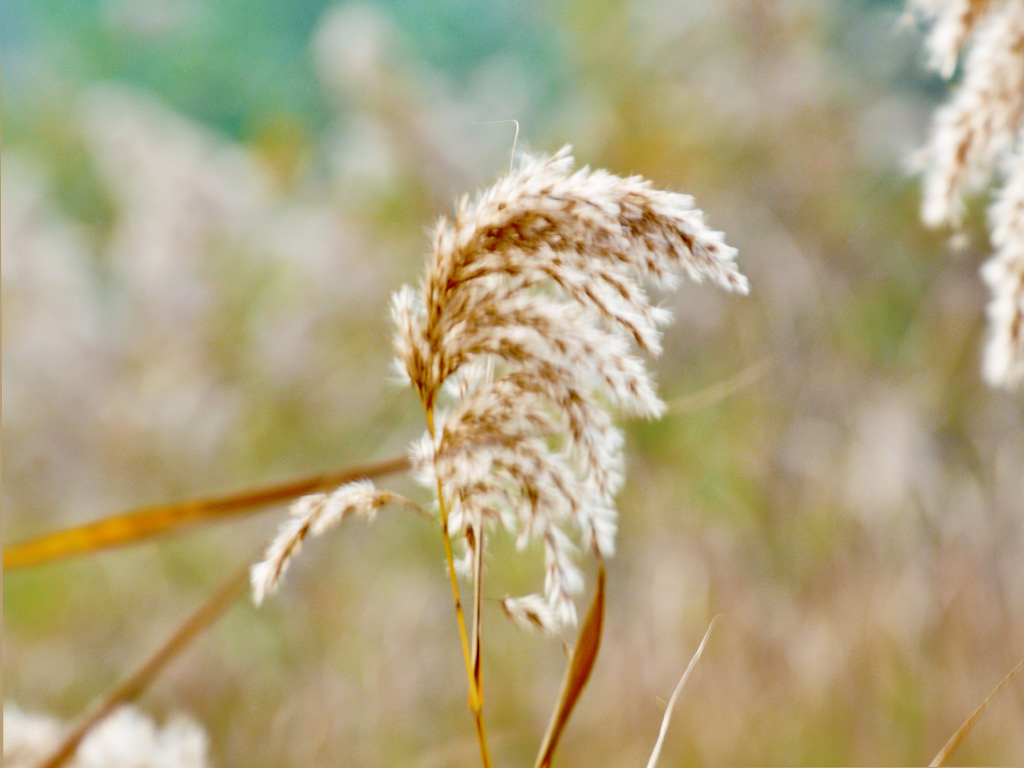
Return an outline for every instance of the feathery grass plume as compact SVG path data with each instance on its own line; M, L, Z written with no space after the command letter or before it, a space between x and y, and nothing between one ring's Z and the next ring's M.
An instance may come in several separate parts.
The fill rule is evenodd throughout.
M208 764L206 735L202 728L189 718L178 715L160 727L133 707L125 706L115 712L87 736L67 764L68 768L137 768L142 765L151 768L205 768ZM5 704L3 711L3 764L9 768L29 768L48 756L61 739L63 728L56 719L43 715L25 713L14 705Z
M277 534L268 547L264 559L251 568L251 581L256 605L262 604L267 595L276 590L293 557L300 551L304 540L310 535L316 537L339 524L346 517L354 514L363 516L371 521L380 507L390 503L396 503L417 506L412 502L396 494L376 489L371 481L363 480L345 484L329 494L319 493L304 496L292 503L289 510L291 517L282 524Z
M933 65L947 78L952 76L959 58L963 58L963 77L950 101L937 111L930 140L920 156L924 172L923 220L932 226L948 223L958 227L962 218L964 194L983 188L995 176L1000 177L1003 185L988 213L996 252L982 272L994 295L988 310L991 323L990 339L985 352L984 373L990 384L1013 387L1024 377L1024 227L1021 222L1024 174L1024 0L911 0L911 6L932 23L929 39Z
M651 305L640 282L645 277L660 287L673 287L680 272L699 282L707 279L729 290L746 293L747 282L734 265L735 250L724 243L721 233L710 230L688 196L656 190L639 177L621 178L604 171L577 170L567 147L551 157L525 157L517 169L473 200L461 199L454 219L439 221L420 291L405 286L393 296L397 362L423 401L429 432L412 449L412 464L427 485L437 490L450 537L465 544L467 559L481 540L485 524L498 525L513 534L522 548L534 539L543 542L546 570L542 594L503 600L504 609L517 621L554 633L577 622L573 597L583 589L583 577L575 561L578 545L608 557L613 553L617 518L613 498L622 483L622 433L613 425L608 405L645 418L661 415L663 408L642 361L631 353L631 342L650 354L660 353L660 329L669 319L669 312Z
M931 64L945 79L952 77L958 59L977 23L995 2L994 0L910 0L911 9L933 25L927 41Z
M997 251L983 267L982 274L992 293L992 298L988 306L990 337L985 355L984 370L987 380L997 384L1017 385L1024 379L1024 146L1019 146L1008 160L1005 184L996 197L990 209L992 228L991 240Z

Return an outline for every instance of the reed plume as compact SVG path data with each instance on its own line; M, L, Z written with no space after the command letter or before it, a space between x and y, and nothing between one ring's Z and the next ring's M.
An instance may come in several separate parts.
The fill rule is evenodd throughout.
M995 176L1002 183L988 212L995 252L981 272L993 295L988 308L990 328L983 367L986 378L993 385L1015 387L1024 376L1024 158L1024 0L913 0L912 5L931 25L929 40L932 63L946 79L953 76L958 59L963 61L962 79L949 102L937 111L930 139L921 156L924 178L923 220L932 226L948 223L957 228L961 222L966 194L985 188Z
M543 541L546 565L543 594L504 599L505 610L516 620L554 632L577 622L573 598L584 584L574 556L578 545L607 557L613 553L616 528L614 497L622 482L622 438L606 407L612 405L634 416L657 417L663 408L641 359L631 354L631 342L652 355L660 351L660 329L669 319L668 311L651 305L639 280L646 277L663 286L672 286L678 273L743 292L748 285L733 263L735 252L704 221L688 196L655 190L639 177L621 178L603 171L574 170L568 148L549 158L531 158L472 202L463 197L453 220L439 221L420 291L405 286L393 298L398 365L420 397L428 417L428 432L413 448L413 467L447 507L447 533L465 546L468 562L490 523L509 531L523 547L533 540Z
M656 356L669 312L651 304L641 282L672 288L681 274L745 294L748 286L734 264L735 250L707 226L689 196L656 190L639 177L621 178L604 171L574 170L568 147L551 157L524 157L518 168L474 199L461 198L454 217L438 222L420 288L401 288L392 299L397 367L422 402L428 431L410 447L410 463L421 482L432 490L442 533L483 766L491 765L483 723L480 661L481 589L485 532L496 527L513 535L520 549L540 541L546 562L543 587L537 594L503 599L504 611L516 622L554 634L578 623L575 599L585 584L577 559L581 548L604 558L613 554L617 524L614 497L623 482L622 433L613 423L611 411L652 418L665 410L641 359L633 354L633 346ZM350 513L369 517L388 502L414 503L377 489L367 481L301 499L251 576L257 603L275 589L288 562L308 535L318 535ZM603 592L599 589L588 655L556 720L563 725L596 656ZM469 635L455 571L471 572L475 594ZM560 727L543 750L550 757Z
M642 361L630 351L632 344L655 356L660 352L660 332L670 313L651 304L640 281L645 278L661 287L673 288L680 273L698 282L709 280L728 290L746 293L747 281L734 266L735 251L707 224L689 196L657 190L639 177L622 178L600 170L574 169L567 147L552 157L525 157L518 168L472 201L462 198L453 219L438 222L420 291L405 285L392 299L397 366L423 402L429 431L411 447L412 465L426 486L438 491L448 536L464 545L465 566L491 523L510 532L522 547L535 540L543 542L547 567L542 594L504 600L505 609L514 619L554 633L576 622L575 596L584 584L575 556L580 546L610 557L614 550L616 516L613 499L622 482L622 434L613 424L608 405L635 416L654 417L664 410ZM252 576L258 602L273 589L306 535L318 535L348 514L369 515L396 497L363 482L301 499Z
M380 507L390 503L404 504L416 507L414 503L396 494L376 489L370 481L364 480L345 484L329 494L321 493L309 494L298 499L290 505L290 519L283 523L267 550L264 559L250 569L255 603L261 604L267 595L275 589L294 556L298 554L306 537L310 535L319 536L351 515L359 515L371 521Z

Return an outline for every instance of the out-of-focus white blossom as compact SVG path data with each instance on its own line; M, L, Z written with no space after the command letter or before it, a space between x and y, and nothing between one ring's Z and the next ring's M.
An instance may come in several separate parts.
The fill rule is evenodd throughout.
M170 337L202 324L207 308L214 300L206 278L211 252L222 254L243 247L254 223L265 217L272 198L269 180L247 150L222 139L144 95L125 89L110 86L94 88L84 100L83 119L96 168L116 203L117 216L109 247L112 264L138 301L137 311L144 312L146 321Z
M984 188L995 176L1003 183L989 211L995 253L982 271L993 297L989 306L990 338L985 351L984 372L990 384L1015 387L1024 377L1024 224L1021 219L1024 193L1024 0L912 0L911 6L932 23L929 41L933 63L947 79L953 75L958 59L963 58L963 76L950 101L937 111L931 137L920 158L924 173L923 219L930 225L960 224L965 194Z
M115 711L90 731L66 764L68 768L206 768L208 764L206 734L200 726L185 716L176 716L161 727L133 707L125 706ZM5 705L3 713L3 763L6 768L29 768L47 757L60 743L64 727L50 716L26 713L12 705Z
M990 209L992 231L991 240L997 251L983 267L982 274L992 293L988 309L991 331L985 357L985 376L993 384L1019 384L1024 378L1024 145L1007 159L1005 184L998 193Z

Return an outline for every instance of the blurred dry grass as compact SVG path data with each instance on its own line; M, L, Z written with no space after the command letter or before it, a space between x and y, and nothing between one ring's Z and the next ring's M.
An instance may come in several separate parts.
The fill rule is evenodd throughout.
M933 100L913 34L896 34L893 6L731 0L719 3L560 3L542 10L522 7L523 23L565 40L551 87L525 52L475 58L457 77L417 56L418 35L376 6L347 7L318 23L314 48L327 120L268 115L264 125L229 137L160 103L170 96L87 80L65 60L22 54L22 91L6 93L2 178L4 537L8 541L141 504L195 495L397 453L421 428L412 396L388 385L387 294L419 273L426 226L458 192L485 184L507 164L508 132L469 121L518 117L528 144L544 150L572 141L579 159L691 194L736 247L754 292L743 302L691 287L667 300L677 317L657 371L666 398L701 390L771 353L776 363L769 375L723 403L630 428L618 554L609 564L605 646L561 748L562 764L641 765L654 742L663 704L713 614L725 615L677 708L661 764L900 764L925 762L1024 652L1024 410L1019 396L989 390L980 382L983 229L958 253L918 225L918 185L900 167L924 134ZM181 708L208 727L218 765L448 765L477 759L439 541L429 524L383 515L372 528L354 524L310 548L275 601L259 611L240 603L146 694L144 705L157 714ZM72 716L157 643L219 579L270 535L277 518L269 514L188 535L5 578L5 696L27 707ZM507 626L490 598L484 654L487 717L500 763L531 760L563 673L560 647ZM1024 694L1019 685L993 706L955 757L962 764L1024 763ZM530 584L534 572L518 565L488 577L496 598ZM107 20L111 39L138 34Z

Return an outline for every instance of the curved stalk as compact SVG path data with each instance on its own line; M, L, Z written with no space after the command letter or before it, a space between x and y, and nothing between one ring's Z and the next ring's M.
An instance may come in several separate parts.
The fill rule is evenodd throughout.
M479 640L479 615L474 609L474 651L471 652L468 634L455 569L451 539L448 532L448 516L440 479L437 479L437 495L440 520L447 564L467 678L469 694L469 706L474 718L484 768L492 768L482 714L482 693L480 687L478 644ZM435 431L433 406L424 404L429 434L433 442L435 439ZM473 604L479 603L479 582L476 583L477 595Z

